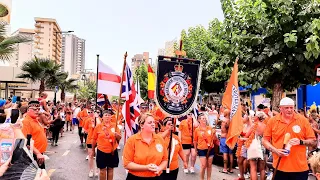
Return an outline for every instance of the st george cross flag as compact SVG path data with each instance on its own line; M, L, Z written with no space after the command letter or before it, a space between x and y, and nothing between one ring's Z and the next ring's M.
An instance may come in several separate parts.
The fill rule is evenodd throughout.
M108 95L119 96L119 92L121 84L121 78L112 68L105 64L100 60L99 59L98 74L98 88L97 93L105 94Z
M225 92L223 96L222 103L223 106L230 110L230 123L226 141L227 146L232 149L233 149L237 141L239 136L243 129L242 111L241 108L239 91L238 82L238 66L237 61L236 59L233 69L232 73L230 78Z
M138 122L136 122L137 117L140 115L140 111L138 102L139 96L136 91L133 78L132 73L127 63L126 62L125 70L122 76L123 80L122 89L122 93L121 97L125 99L125 103L123 104L122 113L124 117L125 121L125 127L126 135L125 139L138 132Z

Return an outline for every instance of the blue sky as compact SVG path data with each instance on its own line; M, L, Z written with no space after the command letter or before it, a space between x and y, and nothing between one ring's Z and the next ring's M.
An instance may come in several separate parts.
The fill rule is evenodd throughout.
M100 54L100 59L120 73L123 62L123 54L128 50L128 61L135 54L145 52L150 52L151 58L155 59L159 48L163 48L166 41L171 40L179 36L182 29L186 29L192 26L200 25L207 26L210 20L214 18L218 18L222 20L223 16L219 0L162 0L158 1L150 0L67 0L13 0L12 11L11 28L12 32L19 28L34 28L34 17L40 17L55 18L63 31L73 30L75 35L86 40L86 68L96 70L96 54Z

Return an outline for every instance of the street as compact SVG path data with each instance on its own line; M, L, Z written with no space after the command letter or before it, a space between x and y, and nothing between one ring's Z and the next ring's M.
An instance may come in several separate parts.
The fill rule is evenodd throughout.
M64 133L64 137L60 138L57 147L54 147L49 143L46 154L50 159L46 161L46 169L48 173L52 180L77 180L98 179L96 178L89 178L88 175L89 172L88 167L88 162L86 159L87 153L85 149L79 146L79 137L76 130L73 134L69 131ZM238 171L234 169L234 174L230 175L224 174L218 172L221 167L213 166L212 179L217 180L233 180L237 178ZM196 174L184 174L182 168L180 168L178 180L190 180L199 179L199 161L198 159L195 167L196 169ZM124 167L123 169L121 158L122 154L122 150L119 150L119 156L120 160L119 167L115 169L114 176L114 180L124 180L126 177L126 173ZM120 145L123 147L123 144Z

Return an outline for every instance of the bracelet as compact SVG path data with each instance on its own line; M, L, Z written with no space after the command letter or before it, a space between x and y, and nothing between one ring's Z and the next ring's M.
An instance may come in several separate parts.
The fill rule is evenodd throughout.
M304 144L303 140L300 140L300 145L304 145Z

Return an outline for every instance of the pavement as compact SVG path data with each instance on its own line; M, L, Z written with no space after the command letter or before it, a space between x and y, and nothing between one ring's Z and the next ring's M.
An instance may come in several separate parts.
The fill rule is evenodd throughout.
M67 131L69 132L64 132L63 137L59 137L58 146L51 146L51 143L48 142L48 147L45 153L50 159L46 161L46 169L51 180L87 180L98 179L97 177L93 178L88 177L89 170L88 165L88 161L85 159L87 155L87 151L82 147L80 147L80 140L76 129L74 133ZM232 180L237 179L238 170L235 169L233 174L223 174L218 171L222 168L217 166L213 165L212 176L211 180ZM199 179L199 160L197 157L196 167L195 165L196 173L194 174L184 174L182 166L179 169L178 180L190 180ZM123 167L121 159L122 155L122 150L118 150L120 162L119 167L114 169L114 180L126 180L126 172ZM120 142L120 146L123 147L123 143ZM181 166L184 163L180 163Z

